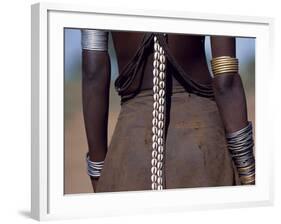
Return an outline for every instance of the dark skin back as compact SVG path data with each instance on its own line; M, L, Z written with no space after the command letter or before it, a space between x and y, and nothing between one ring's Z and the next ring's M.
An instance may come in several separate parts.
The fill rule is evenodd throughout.
M216 101L225 129L226 133L234 132L246 126L248 121L245 95L241 79L239 74L223 74L212 78L208 69L205 55L204 40L204 36L172 34L168 33L168 45L174 57L187 74L199 83L212 84ZM89 156L92 161L101 161L106 157L107 149L107 129L109 100L110 68L110 60L108 52L82 50L82 67L83 73L82 82L83 110L87 137L89 148ZM117 57L119 70L120 72L135 53L140 44L143 37L144 33L140 32L124 32L112 31L112 36ZM231 37L212 36L211 41L212 57L227 55L234 57L236 56L235 49L235 38ZM141 85L141 89L147 89L152 88L152 75L150 75L152 68L152 53L148 58L148 62L144 68L146 76L144 77ZM179 85L177 80L174 76L172 79L173 85ZM93 190L98 180L99 179L92 179Z
M173 55L178 62L186 72L188 74L195 80L201 83L211 83L211 77L207 65L205 56L204 43L204 36L185 35L173 34L168 34L168 38L167 41ZM119 71L122 71L128 61L133 56L140 44L144 33L140 32L112 32L112 36L116 53L118 59L118 63ZM142 86L141 89L146 89L152 87L152 74L151 76L152 67L153 53L148 58L145 68L144 74L147 76L143 78ZM173 76L174 84L178 84L177 80Z

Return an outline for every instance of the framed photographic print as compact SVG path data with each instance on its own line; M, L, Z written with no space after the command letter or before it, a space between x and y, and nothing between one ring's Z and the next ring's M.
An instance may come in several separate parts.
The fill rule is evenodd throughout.
M207 14L183 12L116 9L109 9L84 6L39 3L32 6L32 194L31 205L32 217L39 220L120 215L150 212L180 211L194 209L266 205L271 204L273 199L272 180L272 148L268 128L270 121L270 107L267 100L271 84L266 76L271 70L273 20L269 18Z

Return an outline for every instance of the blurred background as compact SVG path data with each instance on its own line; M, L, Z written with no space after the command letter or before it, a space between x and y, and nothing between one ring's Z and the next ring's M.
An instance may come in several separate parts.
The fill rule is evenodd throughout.
M64 166L64 194L89 193L93 193L90 180L87 174L86 168L85 155L88 150L82 110L81 73L81 63L82 53L80 41L81 41L80 29L73 29L65 28L64 33L64 93ZM253 122L255 128L255 38L236 38L236 54L240 63L240 72L245 90L246 95L249 120ZM109 134L108 143L110 143L120 109L120 100L114 88L114 82L118 74L118 66L111 35L109 35L109 52L111 60L111 80L110 97L109 120ZM210 52L210 40L207 35L205 43L207 60L210 69L211 50Z

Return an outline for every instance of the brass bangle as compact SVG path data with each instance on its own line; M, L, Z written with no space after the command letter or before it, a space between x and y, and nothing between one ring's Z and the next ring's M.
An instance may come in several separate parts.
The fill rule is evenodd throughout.
M255 180L251 181L242 183L242 185L253 185L255 182Z
M246 185L244 184L250 184L255 182L255 178L253 178L247 181L242 181L242 184Z
M245 171L250 169L254 167L255 165L255 163L254 163L250 165L245 167L238 168L238 171Z
M250 181L255 179L255 173L252 174L247 176L241 176L240 178L242 182L247 181L245 182Z
M242 179L241 177L241 181L243 182L250 182L256 179L255 178L254 176L251 177Z
M233 68L238 69L238 65L235 65L231 64L229 65L222 65L216 66L218 65L212 66L212 69L215 70L222 68Z
M229 70L224 69L226 70L217 71L213 71L214 75L218 75L226 73L237 73L237 69L227 69Z
M218 75L224 73L238 73L239 66L238 65L238 60L237 58L233 58L229 56L219 56L221 57L216 57L211 60L211 64L212 70L214 75Z
M213 69L217 69L223 67L234 67L238 68L238 64L222 64L220 65L213 65L212 67Z
M219 56L212 59L214 60L227 59L231 58L233 57L227 56Z
M225 65L223 66L216 66L218 67L213 66L212 69L212 70L216 71L217 70L229 69L229 68L238 70L238 66L236 65Z
M219 67L214 67L211 69L215 71L229 69L234 69L238 70L238 66L221 66Z
M230 64L238 64L238 60L233 60L235 61L230 60L226 60L220 61L222 60L218 61L213 61L212 59L212 63L211 61L212 65Z
M216 63L219 62L223 62L227 61L232 62L238 62L238 59L237 58L229 57L224 58L216 57L212 59L212 62Z
M229 71L233 71L237 72L237 68L235 68L227 67L227 68L213 69L212 71L217 74L218 73L226 72Z
M226 70L233 70L238 71L238 68L236 67L219 67L221 68L217 68L211 69L215 72L218 72Z
M255 173L252 173L252 174L245 176L241 176L242 180L244 177L246 179L251 177L255 175Z
M225 61L213 62L212 60L211 65L214 66L229 65L238 65L239 64L238 61Z
M230 64L228 65L224 64L222 65L218 65L220 66L215 65L211 67L214 69L218 69L222 67L234 67L238 68L238 65Z
M214 58L213 57L212 61L216 61L231 60L237 60L239 59L228 56L219 56Z
M251 179L253 180L245 181L241 181L242 185L246 185L251 184L255 182L255 179Z
M237 58L233 58L229 57L224 59L218 59L217 57L215 58L214 58L211 60L213 64L214 63L228 62L237 63L238 61L238 59Z

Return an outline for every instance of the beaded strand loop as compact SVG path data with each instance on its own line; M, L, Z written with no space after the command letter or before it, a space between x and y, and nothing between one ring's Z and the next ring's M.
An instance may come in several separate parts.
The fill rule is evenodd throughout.
M151 186L152 190L163 190L163 175L164 141L164 128L165 92L166 67L166 59L164 49L160 45L156 35L154 37L154 47L153 70L153 109L152 116L153 114L152 123L152 143L151 178L152 184Z

